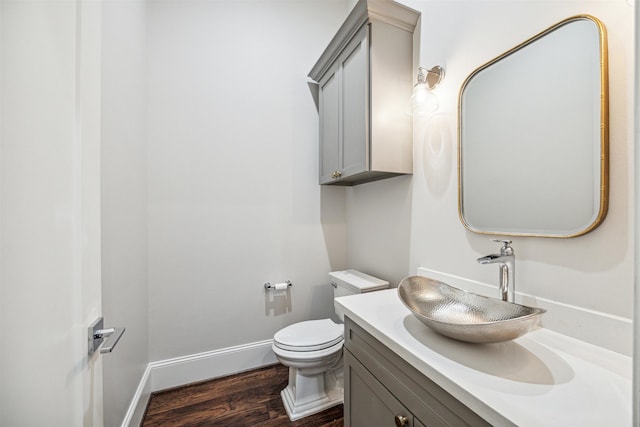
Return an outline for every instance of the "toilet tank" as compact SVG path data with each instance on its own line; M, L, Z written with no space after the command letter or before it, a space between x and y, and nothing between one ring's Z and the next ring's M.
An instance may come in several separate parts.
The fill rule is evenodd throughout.
M350 270L337 271L329 273L331 284L334 289L334 298L385 289L389 288L389 282L380 279L355 270L349 269ZM336 309L336 313L342 322L344 318L343 313Z

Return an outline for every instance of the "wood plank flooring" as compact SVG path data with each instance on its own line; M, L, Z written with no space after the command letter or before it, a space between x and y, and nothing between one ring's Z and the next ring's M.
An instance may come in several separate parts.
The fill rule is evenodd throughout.
M291 423L287 415L279 393L288 384L288 367L278 364L223 378L188 385L152 394L141 427L181 427L210 426L243 427L255 426L276 427L290 426L295 427L343 427L343 404Z

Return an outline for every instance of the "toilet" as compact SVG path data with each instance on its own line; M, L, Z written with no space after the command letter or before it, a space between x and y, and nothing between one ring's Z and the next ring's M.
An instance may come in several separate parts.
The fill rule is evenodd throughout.
M287 387L280 392L287 414L292 421L314 414L339 404L343 403L343 382L342 363L343 337L344 327L342 323L336 323L331 318L299 322L286 327L275 333L272 348L278 360L289 369L289 379ZM342 296L374 291L388 288L388 282L354 270L329 272L331 284L334 289L334 298ZM337 317L344 322L344 314L336 310Z

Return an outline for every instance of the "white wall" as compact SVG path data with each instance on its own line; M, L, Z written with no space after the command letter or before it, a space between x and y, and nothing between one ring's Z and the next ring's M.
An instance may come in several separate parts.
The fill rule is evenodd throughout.
M146 1L109 1L103 3L102 30L102 164L102 253L103 311L107 326L126 326L126 331L113 353L104 356L104 422L107 427L121 424L136 389L149 361L147 261L147 192L146 113L147 109L146 48Z
M632 159L633 15L631 6L624 0L595 2L573 1L533 1L402 1L407 5L422 12L420 47L418 64L427 67L439 64L446 68L446 79L437 90L441 105L439 113L427 122L417 122L414 127L414 174L412 180L391 185L381 182L353 188L348 201L357 201L357 206L347 205L348 248L350 259L358 259L359 268L373 270L380 267L379 259L393 250L380 242L375 245L370 244L371 234L400 228L399 234L405 234L395 217L385 218L377 212L382 200L394 198L411 190L411 220L404 223L410 234L410 262L406 274L415 274L418 265L488 283L497 283L498 271L496 266L482 266L475 261L477 257L496 252L499 247L488 236L475 234L465 230L457 215L457 96L462 82L477 67L564 18L581 13L589 13L601 19L608 29L609 44L610 98L610 199L608 216L599 228L585 236L569 239L513 238L517 261L517 290L543 298L627 318L632 318L633 284ZM624 352L630 352L632 339L624 336ZM571 319L567 319L567 330L579 330L581 325L571 325ZM581 339L591 339L588 331L582 331ZM399 263L387 270L403 268Z
M390 282L392 287L397 286L401 279L408 276L410 256L412 200L412 176L402 176L347 188L347 266L362 271Z
M344 1L166 1L149 3L147 36L149 81L148 93L149 295L150 357L152 361L269 339L280 327L297 321L328 316L334 310L327 272L345 267L344 188L321 189L318 180L317 116L306 75L347 14ZM292 280L289 298L265 294L263 283Z

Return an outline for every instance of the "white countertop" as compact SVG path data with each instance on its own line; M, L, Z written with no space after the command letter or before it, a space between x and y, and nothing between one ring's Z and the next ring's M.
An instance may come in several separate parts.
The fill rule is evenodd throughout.
M471 409L494 425L543 426L598 426L632 426L632 361L630 357L541 328L513 341L493 344L473 344L461 342L439 335L420 322L401 302L395 289L336 298L335 302L347 316L413 366Z

